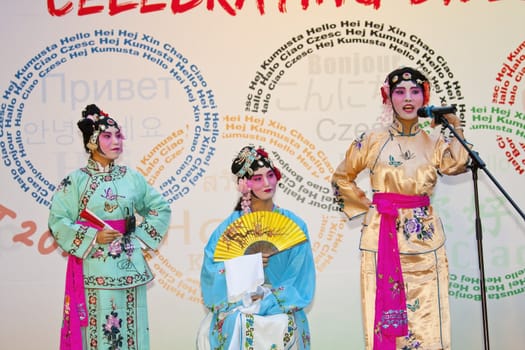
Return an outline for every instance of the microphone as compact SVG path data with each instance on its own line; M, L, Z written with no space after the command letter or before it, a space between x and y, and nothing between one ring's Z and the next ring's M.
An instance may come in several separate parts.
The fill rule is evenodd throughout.
M444 106L438 107L430 105L426 107L422 107L417 110L417 114L419 117L426 118L435 118L435 115L441 115L445 114L454 113L457 111L456 107L452 105L450 106Z

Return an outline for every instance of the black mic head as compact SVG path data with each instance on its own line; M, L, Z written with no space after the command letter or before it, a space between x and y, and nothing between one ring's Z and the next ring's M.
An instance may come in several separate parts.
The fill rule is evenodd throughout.
M418 117L425 118L432 118L432 113L428 111L429 107L420 107L419 109L418 107L417 113Z
M433 113L436 112L440 112L439 108L431 105L430 106L422 107L417 110L417 113L418 117L425 118L430 118L434 120L434 124L436 125L440 125L442 123L440 113Z

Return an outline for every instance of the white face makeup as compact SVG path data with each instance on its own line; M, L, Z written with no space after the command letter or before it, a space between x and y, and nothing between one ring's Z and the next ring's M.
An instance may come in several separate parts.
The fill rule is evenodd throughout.
M391 100L394 111L401 119L408 120L418 119L417 110L424 105L424 96L422 88L412 81L403 81L397 85L392 92L391 96Z
M275 193L278 181L275 172L271 168L263 167L256 170L250 179L248 180L249 186L256 197L261 200L267 200L272 198Z
M99 145L99 149L93 152L93 159L102 164L106 165L113 161L117 159L123 151L123 143L124 137L120 130L114 127L110 127L100 133L98 140Z

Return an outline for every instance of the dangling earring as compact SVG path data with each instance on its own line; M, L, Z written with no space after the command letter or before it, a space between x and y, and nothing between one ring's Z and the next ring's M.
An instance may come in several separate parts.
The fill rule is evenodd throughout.
M99 132L100 131L94 131L94 133L90 136L89 141L86 146L90 151L92 153L99 148L97 143Z
M241 206L243 213L247 214L251 212L251 192L246 192L248 193L243 193L241 199Z
M238 187L238 191L242 193L241 200L241 206L242 212L246 214L251 212L251 191L250 187L249 182L246 178L240 178L237 185Z

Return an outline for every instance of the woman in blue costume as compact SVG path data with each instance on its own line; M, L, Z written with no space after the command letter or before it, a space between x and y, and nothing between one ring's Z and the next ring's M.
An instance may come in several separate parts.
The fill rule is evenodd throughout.
M309 240L273 255L263 253L262 258L264 269L265 284L255 294L245 295L239 301L233 302L229 301L225 272L225 262L214 262L215 249L221 235L231 223L245 214L258 211L277 212L294 221L308 237L307 227L303 220L290 211L274 205L273 198L281 175L278 169L274 167L264 149L247 146L242 148L230 167L237 179L239 190L242 195L233 213L214 230L204 250L204 258L201 273L201 288L205 306L210 312L201 326L197 342L198 349L253 349L257 350L284 349L310 349L310 335L308 321L304 310L313 300L315 288L315 268Z
M117 122L93 104L87 106L82 113L82 118L77 124L83 135L84 148L89 154L87 165L71 173L63 179L53 197L48 221L51 232L59 246L69 254L66 281L66 291L64 301L64 316L61 335L60 349L122 349L149 350L149 331L146 295L147 284L154 278L142 254L142 248L157 249L169 226L171 211L169 204L138 172L128 167L115 164L123 149L123 135ZM140 224L136 225L135 214L141 216ZM91 216L80 215L87 211Z

